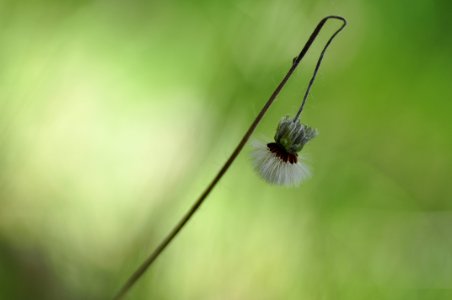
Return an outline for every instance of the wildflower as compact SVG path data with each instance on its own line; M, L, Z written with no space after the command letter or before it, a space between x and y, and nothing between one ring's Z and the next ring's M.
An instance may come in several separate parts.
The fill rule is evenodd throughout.
M140 279L146 271L165 250L172 241L186 225L200 207L240 153L268 109L274 101L314 41L327 20L332 19L340 20L343 24L328 40L321 53L297 114L293 119L286 117L281 120L278 126L274 143L262 144L256 144L253 153L254 162L256 169L263 178L271 183L285 185L296 185L309 175L309 171L298 156L305 144L317 135L317 131L309 126L300 123L299 118L325 53L334 38L348 24L343 17L333 15L323 18L318 24L298 56L293 61L291 67L265 104L225 163L193 205L155 249L133 273L114 297L115 300L120 300Z
M307 142L317 136L317 130L300 123L299 119L292 119L287 116L280 121L274 137L275 141L267 144L260 142L253 143L254 149L251 154L253 160L254 168L264 180L272 184L291 186L297 185L310 176L310 170L298 154Z

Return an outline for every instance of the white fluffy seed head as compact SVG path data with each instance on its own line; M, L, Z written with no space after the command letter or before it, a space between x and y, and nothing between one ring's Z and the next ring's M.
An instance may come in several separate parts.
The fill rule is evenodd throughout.
M310 172L307 166L300 159L295 163L286 162L279 157L268 148L267 144L256 141L253 144L253 150L251 153L254 167L258 174L266 181L272 184L288 186L297 186L304 180L310 177Z

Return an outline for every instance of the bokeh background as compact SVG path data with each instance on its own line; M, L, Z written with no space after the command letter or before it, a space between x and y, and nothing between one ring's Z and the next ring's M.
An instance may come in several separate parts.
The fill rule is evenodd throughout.
M332 13L347 17L349 25L328 50L302 119L319 130L321 135L305 148L314 176L298 188L282 188L266 184L253 172L247 147L187 227L129 294L129 299L452 299L452 87L452 7L449 1L266 0L210 1L42 1L0 0L0 299L108 299L187 210L225 160L286 71L320 19ZM252 138L271 138L281 116L295 113L323 44L340 23L330 21Z

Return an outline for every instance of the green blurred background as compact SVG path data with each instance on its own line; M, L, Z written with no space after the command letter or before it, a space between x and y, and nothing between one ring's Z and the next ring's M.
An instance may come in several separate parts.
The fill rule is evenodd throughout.
M328 51L303 116L305 122L319 129L321 135L304 149L315 176L298 188L284 188L266 185L252 170L248 145L193 220L127 297L132 299L452 299L452 121L452 22L450 1L359 1L355 0L257 1L38 1L0 0L0 299L108 299L186 211L225 160L286 71L320 19L332 13L346 17L350 25L336 39ZM277 123L284 114L294 115L323 44L340 23L330 21L252 138L272 138Z

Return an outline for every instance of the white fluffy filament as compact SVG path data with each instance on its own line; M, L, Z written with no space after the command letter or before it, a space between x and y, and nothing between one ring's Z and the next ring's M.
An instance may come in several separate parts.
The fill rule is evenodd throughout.
M296 186L311 175L309 169L298 157L298 162L294 163L286 162L271 152L266 144L261 142L256 141L252 143L254 148L251 154L254 167L258 174L266 181L272 184L288 186Z

